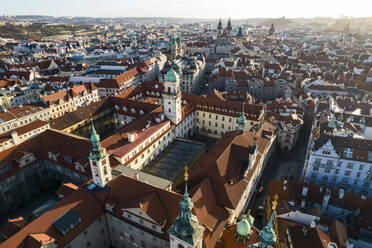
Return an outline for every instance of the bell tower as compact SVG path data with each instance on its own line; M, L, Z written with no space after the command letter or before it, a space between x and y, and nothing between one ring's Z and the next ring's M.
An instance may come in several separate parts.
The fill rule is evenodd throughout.
M181 99L180 80L179 75L172 69L170 69L166 74L164 77L164 82L163 103L163 107L165 116L175 124L179 124L181 121Z
M89 156L89 160L91 169L92 176L94 184L95 184L101 187L105 187L106 184L110 181L111 181L112 177L110 165L109 158L106 152L106 149L101 147L100 141L100 137L96 132L92 121L92 132L91 136L92 148Z

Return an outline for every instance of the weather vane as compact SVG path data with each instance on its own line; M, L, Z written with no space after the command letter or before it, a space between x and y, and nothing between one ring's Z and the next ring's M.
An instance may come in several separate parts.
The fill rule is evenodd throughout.
M184 179L187 183L189 177L188 174L188 167L187 164L184 168L185 172L184 175Z

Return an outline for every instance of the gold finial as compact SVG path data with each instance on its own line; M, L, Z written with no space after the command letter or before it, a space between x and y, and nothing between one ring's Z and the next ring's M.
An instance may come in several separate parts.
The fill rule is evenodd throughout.
M250 215L251 213L251 209L248 209L247 211L247 215Z
M185 172L184 174L184 178L185 182L187 182L189 177L188 174L188 168L187 164L184 168Z
M277 204L277 199L278 201L279 197L278 194L274 195L273 199L275 200L272 202L272 209L273 211L276 210L276 207L278 203Z

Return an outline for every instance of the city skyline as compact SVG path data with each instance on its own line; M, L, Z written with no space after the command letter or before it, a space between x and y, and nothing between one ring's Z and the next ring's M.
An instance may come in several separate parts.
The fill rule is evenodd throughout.
M256 2L249 2L242 0L236 0L232 2L221 0L198 0L180 1L160 0L155 2L148 0L135 1L119 0L107 0L103 7L101 1L95 0L89 1L83 0L77 1L67 0L59 3L42 0L35 0L30 4L24 0L12 1L6 0L2 2L1 15L37 15L60 16L107 17L157 17L161 16L165 17L192 18L226 18L230 17L234 19L257 18L276 18L284 16L288 18L296 18L331 17L335 18L343 16L356 17L366 17L371 16L369 9L367 5L372 5L361 0L350 1L342 0L337 2L316 0L311 2L311 4L289 0L279 1L268 0Z

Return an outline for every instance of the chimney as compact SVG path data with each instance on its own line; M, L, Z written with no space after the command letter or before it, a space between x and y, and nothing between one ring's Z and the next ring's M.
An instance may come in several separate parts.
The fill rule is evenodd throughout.
M305 197L307 196L308 188L307 186L303 186L302 192L302 196Z
M127 137L128 135L128 140L129 142L133 142L137 137L137 134L135 133L128 133Z
M338 192L338 196L340 200L342 200L344 196L344 189L340 188Z
M11 136L13 141L15 145L18 145L20 142L20 140L17 132L16 131L12 131L14 132L11 132Z

